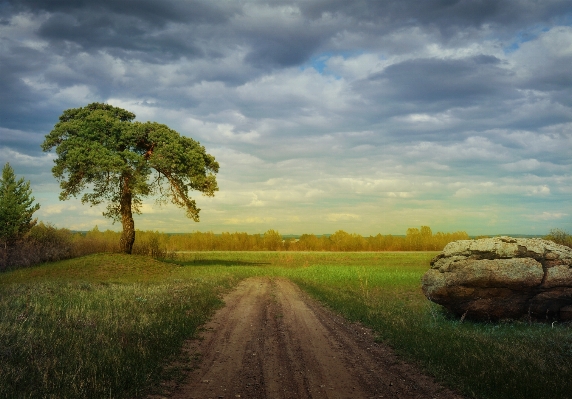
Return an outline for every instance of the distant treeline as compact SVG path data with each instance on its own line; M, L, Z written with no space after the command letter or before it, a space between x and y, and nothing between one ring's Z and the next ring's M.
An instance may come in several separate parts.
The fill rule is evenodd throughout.
M212 232L198 232L182 234L171 234L147 231L137 231L134 251L139 253L141 248L160 248L167 252L186 251L357 251L441 251L448 242L470 238L465 231L450 233L433 233L430 227L426 226L419 228L408 228L405 236L380 235L364 237L358 234L350 233L340 230L329 236L317 236L313 234L303 234L298 238L284 237L278 232L274 230L269 230L263 234L250 234L241 232L216 234ZM110 231L100 232L97 227L85 234L84 239L102 248L111 249L118 242L120 233Z
M269 230L263 234L250 234L241 232L216 234L212 232L198 232L182 234L172 234L149 231L137 231L133 254L147 255L159 258L174 257L177 251L436 251L441 250L449 242L469 238L466 232L442 233L433 234L428 225L420 228L408 228L405 236L380 235L365 237L340 230L331 235L317 236L313 234L303 234L299 238L285 237L275 230ZM84 233L74 232L47 224L39 223L23 238L9 247L0 248L0 271L13 267L28 266L48 261L55 261L95 253L120 251L119 242L121 233L109 230L101 231L97 227Z

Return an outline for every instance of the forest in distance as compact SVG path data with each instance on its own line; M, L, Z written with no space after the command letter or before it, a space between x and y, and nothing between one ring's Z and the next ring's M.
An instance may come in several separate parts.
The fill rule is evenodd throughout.
M155 231L137 231L135 249L136 253L140 247L160 247L170 252L175 251L349 251L441 251L447 243L458 240L469 239L468 233L461 231L449 233L438 232L434 234L429 226L421 226L421 228L408 228L404 236L378 234L374 236L364 236L339 230L330 235L303 234L299 236L283 236L277 231L271 229L262 234L250 234L243 232L225 232L218 234L211 232L200 232L169 234ZM109 230L101 231L96 227L76 238L79 241L84 240L96 246L105 246L101 252L114 252L113 246L118 240L120 233Z
M262 234L251 234L244 232L225 232L221 233L207 232L169 233L137 230L132 254L150 256L159 259L175 259L178 253L200 251L281 251L350 252L415 251L441 251L451 241L483 238L488 236L470 236L464 231L434 233L428 225L419 228L408 228L405 235L385 235L381 234L366 236L341 230L329 235L302 234L298 236L290 235L282 235L277 231L271 229ZM16 267L24 267L45 262L57 261L97 253L121 253L120 242L121 232L109 230L102 231L96 226L88 231L74 231L64 228L58 228L48 223L39 222L10 248L0 247L0 272ZM548 236L541 237L572 247L572 236L563 230L553 229ZM519 235L528 238L534 237L529 235Z

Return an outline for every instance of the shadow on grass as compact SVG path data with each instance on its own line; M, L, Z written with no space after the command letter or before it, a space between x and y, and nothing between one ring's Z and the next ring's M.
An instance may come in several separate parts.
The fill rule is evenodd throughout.
M182 266L255 266L270 265L270 262L253 262L234 260L200 259L193 260L175 261L168 262Z

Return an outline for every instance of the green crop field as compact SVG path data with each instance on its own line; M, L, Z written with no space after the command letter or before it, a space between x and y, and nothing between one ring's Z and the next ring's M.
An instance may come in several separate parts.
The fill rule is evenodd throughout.
M145 257L110 254L93 255L0 274L0 398L134 398L152 390L162 379L184 371L164 367L181 356L180 349L185 339L195 336L197 330L222 303L219 296L232 288L243 278L259 275L288 277L328 306L352 320L358 320L374 329L380 340L394 347L405 359L415 362L446 384L463 392L469 398L572 398L572 331L569 325L513 323L473 323L452 318L439 307L427 301L420 291L420 279L434 253L425 252L397 253L260 252L199 252L183 254L177 261L162 262Z

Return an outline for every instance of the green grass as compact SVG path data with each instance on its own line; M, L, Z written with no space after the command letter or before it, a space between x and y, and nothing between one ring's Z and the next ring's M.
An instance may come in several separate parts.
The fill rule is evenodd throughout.
M282 276L290 278L315 297L352 320L358 320L374 329L380 340L388 343L407 359L416 362L450 386L457 388L471 398L572 398L572 331L565 325L510 323L498 324L459 322L425 299L420 290L420 279L434 253L379 253L201 252L187 254L177 262L162 262L143 257L119 255L94 255L0 274L0 398L133 398L144 394L165 376L164 366L181 355L180 348L185 339L195 336L200 325L221 305L220 295L233 287L243 278L256 275Z
M216 308L222 305L219 294L236 284L243 277L244 269L229 273L221 267L199 267L192 270L142 257L133 257L122 255L93 255L87 257L44 265L0 275L0 398L115 398L136 396L161 378L162 365L178 356L184 340L194 335Z
M394 262L398 262L399 257L390 259L386 264L363 266L316 266L289 272L285 274L311 294L352 321L359 321L373 328L378 333L378 339L391 345L405 358L418 364L449 386L457 389L469 397L482 398L562 398L572 398L572 332L569 325L529 324L520 322L504 323L475 323L452 318L438 306L427 301L420 291L420 277L427 269L430 256L426 256L426 262L416 263L407 255L402 255L402 267L396 268Z

